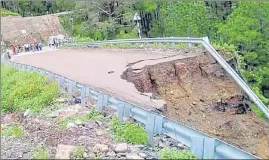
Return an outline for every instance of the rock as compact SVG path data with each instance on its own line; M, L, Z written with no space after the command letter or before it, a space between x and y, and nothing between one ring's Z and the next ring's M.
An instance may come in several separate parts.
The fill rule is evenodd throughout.
M140 151L140 149L138 147L134 146L129 146L129 151L132 153L139 153Z
M88 158L94 159L96 157L95 153L91 152L89 153L88 154Z
M92 152L97 153L105 153L109 151L109 149L107 145L101 144L97 144L92 148Z
M143 145L135 145L135 147L140 148L138 149L142 150L147 146Z
M115 152L118 153L122 153L127 152L128 148L128 145L125 143L119 143L119 145L118 143L114 149Z
M86 158L88 157L88 154L85 152L84 151L83 157Z
M80 125L84 124L83 123L81 120L77 120L76 119L75 124Z
M147 154L141 152L140 154L139 152L139 156L142 158L146 158L147 156Z
M61 110L59 114L60 114L59 117L60 120L62 120L69 117L76 115L82 108L79 104L75 104L77 105L72 105L67 107L67 108Z
M75 146L68 145L64 145L60 144L57 146L56 152L55 159L70 159L70 156L73 151L75 148Z
M48 118L55 118L59 116L60 115L58 111L55 111L47 115Z
M21 120L20 119L20 115L17 113L11 113L9 114L8 114L4 117L3 122L6 123L11 123L17 121Z
M92 129L96 127L95 124L91 123L92 122L88 122L84 124L84 127L89 128L87 129Z
M111 152L107 152L106 156L109 157L115 157L116 155L117 154L113 151L109 151Z
M102 122L98 121L95 121L95 122L98 126L102 126Z
M126 159L144 159L142 158L136 154L130 153L132 154L126 154Z
M69 101L68 100L67 98L59 98L58 97L57 102L61 103L65 103Z
M194 105L197 105L197 102L195 101L194 100L192 104Z
M68 123L66 127L69 128L75 127L77 126L73 123Z
M178 148L183 149L185 148L183 144L179 143L177 145Z
M158 144L158 145L160 148L164 148L165 146L165 144L164 143L160 141Z
M97 129L96 131L96 135L99 136L104 135L106 133L102 130Z
M162 112L162 113L167 111L167 105L165 101L163 100L153 100L159 105L156 105L157 110L161 112Z
M29 115L30 111L30 109L28 109L24 112L23 116L25 117Z

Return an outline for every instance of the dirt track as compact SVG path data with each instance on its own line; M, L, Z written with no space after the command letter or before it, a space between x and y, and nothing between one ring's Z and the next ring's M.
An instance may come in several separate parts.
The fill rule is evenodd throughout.
M44 53L38 53L30 55L14 57L14 61L42 68L67 77L84 84L87 84L94 88L101 90L117 97L137 104L142 106L151 108L153 107L162 108L165 102L162 100L154 100L149 98L148 96L142 95L136 89L133 84L121 79L120 75L126 70L126 66L130 63L138 62L137 64L141 68L147 65L153 65L162 62L196 56L195 52L186 54L185 52L169 53L157 53L151 52L151 53L141 50L122 50L118 49L114 50L102 49L71 49L67 50L61 50ZM107 73L112 71L114 73Z

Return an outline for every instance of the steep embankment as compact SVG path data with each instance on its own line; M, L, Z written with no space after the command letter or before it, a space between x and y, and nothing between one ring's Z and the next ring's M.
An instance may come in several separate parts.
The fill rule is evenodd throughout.
M50 36L54 34L64 34L64 30L60 23L58 16L54 15L43 15L45 16L27 17L22 17L18 16L14 17L1 17L1 21L2 41L4 41L6 45L11 44L21 45L25 43L33 43L36 39L36 41L45 40Z
M269 158L269 133L269 125L260 119L251 111L247 97L241 94L241 90L224 70L218 64L210 62L208 56L204 55L201 55L194 58L187 58L153 65L149 65L139 69L133 64L123 73L122 78L134 84L138 91L143 92L152 92L154 93L152 98L163 98L167 103L167 109L165 114L169 117L207 133L246 150L263 158Z

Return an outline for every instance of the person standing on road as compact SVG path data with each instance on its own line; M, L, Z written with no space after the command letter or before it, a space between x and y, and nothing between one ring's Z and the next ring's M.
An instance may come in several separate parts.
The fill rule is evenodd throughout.
M43 50L42 49L42 43L40 42L38 43L39 51Z

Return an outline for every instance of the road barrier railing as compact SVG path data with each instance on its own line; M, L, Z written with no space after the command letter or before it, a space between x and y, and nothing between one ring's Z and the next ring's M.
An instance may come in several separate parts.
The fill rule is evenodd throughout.
M117 115L120 121L123 121L123 117L129 118L129 117L134 119L140 123L143 124L148 135L148 145L155 145L153 139L154 135L164 134L168 136L189 147L193 153L197 156L197 159L260 159L260 158L236 147L231 145L216 138L210 136L195 129L172 120L162 115L144 109L140 106L120 100L110 95L103 93L92 88L87 85L79 83L68 78L43 69L28 65L24 64L17 63L4 58L2 60L2 64L14 66L16 68L25 70L31 72L35 71L40 73L40 74L48 76L56 80L59 88L66 86L70 94L76 91L81 92L80 97L82 105L86 105L86 99L89 97L97 101L97 111L102 112L105 107L111 107L117 111ZM195 38L193 42L191 38L186 38L186 43L198 42L199 38ZM220 62L224 61L226 64L225 60L221 59L218 56ZM132 42L134 41L138 42L141 40L128 40ZM171 40L171 38L164 38L164 40ZM126 40L117 40L119 43ZM177 41L180 41L185 38L182 38ZM206 46L208 42L204 41ZM228 71L230 68L225 67ZM153 43L153 40L149 41ZM102 44L99 41L98 44ZM215 51L211 49L212 52Z

